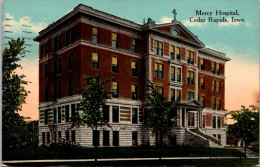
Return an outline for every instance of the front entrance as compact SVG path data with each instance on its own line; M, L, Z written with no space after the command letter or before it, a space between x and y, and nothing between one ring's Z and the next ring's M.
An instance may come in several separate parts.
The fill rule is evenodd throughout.
M188 126L190 127L194 127L195 125L195 119L194 115L196 115L192 112L188 112Z

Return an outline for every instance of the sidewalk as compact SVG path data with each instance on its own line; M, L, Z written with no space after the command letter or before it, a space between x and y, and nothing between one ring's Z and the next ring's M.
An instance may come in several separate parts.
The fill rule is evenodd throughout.
M96 160L92 159L54 159L50 160L17 160L3 161L3 164L11 164L9 165L28 163L51 163L72 162L93 162ZM165 160L190 160L207 159L239 159L240 157L202 157L163 157L160 159ZM159 158L109 158L107 159L98 159L97 161L101 162L110 161L142 161L155 160L159 160ZM246 159L252 159L257 158L259 157L249 157Z

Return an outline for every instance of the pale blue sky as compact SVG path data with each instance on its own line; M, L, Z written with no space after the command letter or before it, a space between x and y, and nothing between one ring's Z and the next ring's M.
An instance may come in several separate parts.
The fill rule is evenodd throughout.
M5 0L3 6L3 35L4 43L8 42L5 37L10 37L14 38L21 37L32 38L26 40L26 44L33 45L25 47L29 52L21 63L24 68L21 72L27 76L26 79L33 82L25 88L31 92L27 98L27 104L23 105L23 110L20 115L29 116L34 120L38 118L38 44L31 39L36 37L38 32L70 11L76 6L81 3L89 6L101 11L121 17L138 23L142 23L144 18L152 18L156 23L169 22L173 19L172 9L177 9L177 20L181 21L191 32L198 36L201 41L207 46L225 53L227 57L231 57L231 61L227 62L225 70L226 76L225 95L226 93L225 108L229 110L239 109L242 104L246 106L251 104L255 104L259 95L259 0ZM189 18L195 16L196 10L201 10L207 12L213 12L220 10L228 12L238 10L240 15L238 17L246 20L246 23L232 24L230 21L228 24L216 23L207 23L193 24L189 22ZM221 18L214 14L213 18ZM4 31L12 31L13 33L5 33ZM200 18L207 18L204 15ZM23 26L28 24L30 27ZM8 18L13 20L6 20ZM6 26L11 25L12 27Z
M187 25L187 28L196 35L197 35L204 44L222 52L226 52L229 57L237 57L250 62L256 62L256 58L258 60L259 29L258 16L258 0L220 0L216 1L200 0L135 0L54 0L56 1L50 0L5 0L3 8L3 20L8 12L18 23L21 18L27 16L30 18L30 23L34 25L38 25L37 30L44 27L60 18L71 10L80 3L87 5L94 8L135 22L142 23L144 18L146 19L150 17L158 23L162 23L161 19L164 17L173 18L172 10L177 9L177 20L181 21L184 24L186 20L195 15L196 10L208 11L215 12L215 10L230 11L238 10L240 15L239 18L244 18L247 22L236 25L220 26L220 24L214 23L203 23L199 26L191 26ZM14 27L4 27L8 30L13 29L15 34L4 34L4 36L10 36L12 37L21 36L33 38L37 35L36 31L30 34L22 32L19 33ZM37 58L36 54L38 50L37 48L37 44L28 39L27 42L33 44L32 48L27 46L27 50L33 51L27 56L33 59ZM216 18L220 18L220 16L213 16ZM31 30L26 27L21 28ZM202 16L202 18L207 18L206 16ZM4 22L8 24L8 21ZM39 26L40 23L43 26Z

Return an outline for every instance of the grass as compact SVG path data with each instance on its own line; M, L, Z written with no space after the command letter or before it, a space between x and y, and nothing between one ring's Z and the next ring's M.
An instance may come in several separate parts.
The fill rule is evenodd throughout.
M162 151L160 152L158 147L102 147L98 148L98 158L137 158L158 157L161 155L163 157L210 157L208 156L217 157L237 157L245 155L235 149L225 148L215 148L203 147L171 146L166 147L162 147ZM45 147L43 148L28 148L20 149L5 151L3 149L3 160L22 160L45 159L90 159L94 158L94 148L89 148L83 147L73 148L65 150L66 149L61 149L60 151L56 150L56 151L49 148Z

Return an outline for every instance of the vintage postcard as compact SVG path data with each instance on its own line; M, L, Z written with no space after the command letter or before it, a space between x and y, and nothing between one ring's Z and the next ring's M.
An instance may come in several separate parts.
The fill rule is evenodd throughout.
M2 101L2 155L3 165L42 165L46 166L53 165L79 166L94 165L129 166L155 165L174 166L223 166L254 166L259 164L259 26L259 0L233 0L227 1L187 0L183 1L173 0L129 0L62 0L51 1L41 0L2 0L2 90L3 94Z

